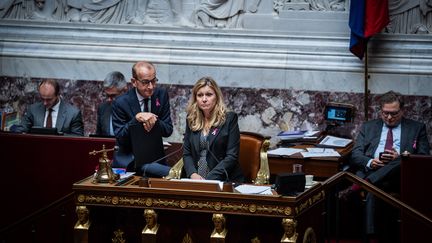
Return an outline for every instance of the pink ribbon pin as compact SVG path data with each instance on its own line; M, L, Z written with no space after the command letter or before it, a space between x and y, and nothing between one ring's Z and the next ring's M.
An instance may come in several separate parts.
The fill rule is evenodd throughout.
M159 98L157 98L156 101L156 106L159 107L161 105L159 101Z

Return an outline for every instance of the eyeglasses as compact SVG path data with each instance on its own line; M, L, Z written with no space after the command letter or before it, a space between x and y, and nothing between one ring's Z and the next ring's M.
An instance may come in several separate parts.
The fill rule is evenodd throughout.
M105 93L104 91L103 95L105 98L112 99L116 98L119 94L120 93Z
M391 115L393 117L397 116L398 115L399 115L401 110L399 110L397 111L392 112L388 111L381 111L381 112L384 117L387 117Z
M157 77L153 78L152 80L148 80L142 79L144 80L134 79L138 81L145 86L147 86L151 83L153 85L155 85L158 81Z

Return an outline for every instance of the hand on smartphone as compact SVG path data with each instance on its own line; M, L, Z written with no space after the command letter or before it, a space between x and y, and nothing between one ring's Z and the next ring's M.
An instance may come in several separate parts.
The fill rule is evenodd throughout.
M370 167L373 169L377 169L384 166L386 164L378 158L376 158L372 160Z
M392 149L393 150L386 150L383 152L379 153L379 160L385 163L386 163L397 158L398 156L398 152L396 150Z
M384 161L388 160L389 153L384 152L380 152L379 155L379 159L380 161Z

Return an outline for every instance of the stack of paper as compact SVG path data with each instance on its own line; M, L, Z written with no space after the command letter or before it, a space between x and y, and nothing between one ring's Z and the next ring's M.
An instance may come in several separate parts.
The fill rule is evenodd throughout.
M304 151L303 149L291 148L278 148L276 149L267 151L267 154L270 156L289 156L296 153Z
M246 185L240 185L236 187L235 186L235 190L240 193L245 194L255 194L268 195L272 195L271 187L269 186L264 186Z
M282 140L293 140L297 139L302 138L305 136L306 131L297 130L295 131L284 131L280 132L277 136Z
M182 178L180 179L172 179L172 181L176 181L178 180L184 182L199 183L216 184L219 186L220 190L222 190L224 182L219 180L199 180L187 178Z
M301 153L304 158L313 157L340 157L340 155L338 152L331 148L307 148L307 152L301 152Z
M295 131L284 131L280 132L277 136L282 140L310 140L317 139L321 132L316 130L311 131L301 130L297 130Z
M322 140L317 146L326 147L338 147L342 148L347 146L348 145L352 142L352 139L349 139L332 136L328 135L323 139Z

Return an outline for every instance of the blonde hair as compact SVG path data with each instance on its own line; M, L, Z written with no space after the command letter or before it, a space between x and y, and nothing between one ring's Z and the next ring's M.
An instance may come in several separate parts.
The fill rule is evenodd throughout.
M192 131L199 131L205 129L205 121L203 112L198 107L196 98L198 91L202 88L206 86L210 87L216 94L216 103L213 111L212 112L209 125L212 127L216 127L221 125L225 122L227 109L224 102L222 93L219 87L214 79L210 77L203 77L197 81L192 89L192 94L189 101L187 108L187 121L189 126Z

